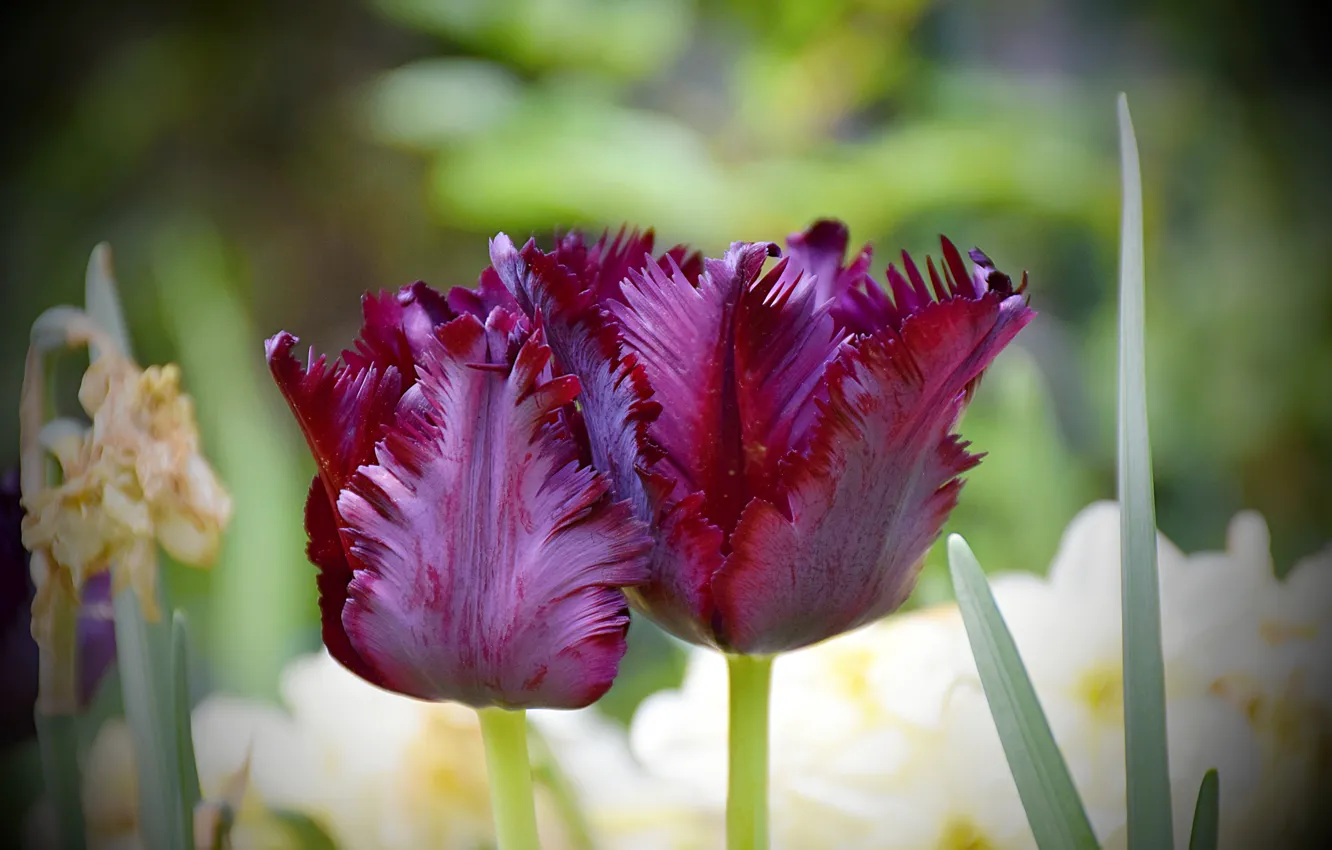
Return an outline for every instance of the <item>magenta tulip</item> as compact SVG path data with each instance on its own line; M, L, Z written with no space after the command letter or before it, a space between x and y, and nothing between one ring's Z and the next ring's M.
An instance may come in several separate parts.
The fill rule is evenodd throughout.
M446 298L420 283L363 300L365 323L357 343L334 366L312 354L304 367L290 353L298 340L282 332L267 342L269 367L305 434L319 469L305 505L310 559L317 566L324 641L332 656L375 685L427 700L454 700L480 708L582 707L599 698L610 686L624 652L628 610L624 589L645 581L650 538L628 505L612 500L609 480L585 463L586 434L575 413L582 399L579 378L555 370L545 337L491 275L476 290L454 289Z
M963 474L980 460L954 432L959 416L986 367L1032 317L1023 290L976 250L971 270L945 238L941 271L927 259L928 280L904 252L902 272L889 265L886 289L870 278L868 248L846 265L847 230L838 222L822 221L789 239L789 256L763 269L781 250L772 243L733 243L722 258L700 261L680 247L654 259L650 234L588 244L575 232L546 254L530 242L519 251L502 233L492 244L492 269L535 325L543 327L560 371L583 381L581 415L591 459L654 532L649 580L629 592L640 608L677 636L735 654L767 655L806 646L875 620L898 608L911 592L924 557L957 501Z

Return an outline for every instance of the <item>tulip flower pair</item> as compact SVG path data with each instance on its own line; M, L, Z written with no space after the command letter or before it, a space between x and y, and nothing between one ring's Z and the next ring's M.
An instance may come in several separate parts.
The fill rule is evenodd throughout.
M651 231L589 242L572 232L547 252L497 236L477 287L441 294L420 283L363 300L365 323L357 343L334 365L312 354L304 368L291 354L297 339L281 332L266 345L270 369L304 432L319 469L305 506L310 558L318 567L325 644L336 659L375 685L423 699L459 701L479 708L486 737L501 848L536 846L521 710L530 707L576 708L592 703L610 687L624 649L630 604L684 640L718 648L732 661L732 749L728 830L731 847L766 846L767 700L771 658L881 618L906 601L923 558L957 499L961 474L979 462L952 430L984 369L1032 316L1019 286L976 250L971 270L946 239L941 267L889 266L886 291L870 277L868 248L846 265L847 231L839 222L821 221L789 239L786 257L775 243L735 243L717 260L677 247L656 256Z

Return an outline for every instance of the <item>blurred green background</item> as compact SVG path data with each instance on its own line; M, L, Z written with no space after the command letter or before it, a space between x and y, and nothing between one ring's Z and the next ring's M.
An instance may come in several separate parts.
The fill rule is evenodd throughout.
M110 240L140 361L182 363L209 452L236 499L236 513L221 562L211 574L171 568L169 587L196 623L199 688L272 696L285 659L319 645L313 571L304 558L300 507L314 466L263 365L261 339L285 328L325 351L348 345L359 323L358 294L424 279L439 287L475 282L495 231L548 238L553 227L654 225L663 244L686 241L716 253L733 239L779 239L824 214L846 219L856 243L874 242L877 271L900 249L937 252L937 234L986 249L1006 271L1028 270L1038 319L991 371L964 423L965 435L990 456L972 476L953 520L991 570L1046 568L1064 525L1088 500L1113 496L1114 319L1118 200L1113 95L1126 89L1133 105L1147 185L1150 396L1161 528L1185 548L1220 547L1226 521L1241 506L1261 509L1272 525L1279 566L1319 546L1332 526L1332 393L1332 289L1324 248L1329 217L1328 108L1322 103L1317 31L1278 4L1021 0L1007 5L897 0L454 0L76 3L5 11L0 334L0 396L16 407L28 325L44 307L80 299L84 265L95 242ZM642 621L635 624L632 656L605 707L624 719L643 693L679 676L680 652ZM916 603L948 596L940 551L932 554ZM0 417L6 463L17 459L17 416ZM72 405L77 368L71 363L64 404Z

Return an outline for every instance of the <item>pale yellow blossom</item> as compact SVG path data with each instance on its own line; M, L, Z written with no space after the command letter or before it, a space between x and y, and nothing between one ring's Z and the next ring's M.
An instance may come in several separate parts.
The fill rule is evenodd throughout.
M25 498L24 545L48 552L57 570L65 570L76 589L92 574L111 569L115 591L133 587L148 618L156 618L157 545L161 545L171 556L188 565L205 566L213 562L232 509L231 501L201 453L192 400L181 391L179 369L173 365L142 369L125 357L110 352L95 360L84 375L78 398L93 422L79 441L66 432L45 441L63 470L61 482ZM40 592L33 613L37 621L45 615Z

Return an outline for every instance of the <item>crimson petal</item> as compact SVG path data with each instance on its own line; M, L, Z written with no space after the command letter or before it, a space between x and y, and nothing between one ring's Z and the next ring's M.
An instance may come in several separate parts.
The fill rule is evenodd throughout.
M365 567L356 571L342 621L357 652L381 672L389 688L421 698L455 700L476 706L577 708L591 703L609 687L623 652L629 612L621 588L643 581L649 540L626 506L609 502L607 481L577 463L575 444L558 424L558 409L574 400L580 386L573 375L541 380L551 354L535 333L508 369L508 329L482 323L469 313L441 328L421 351L419 384L426 406L424 415L404 415L376 448L376 464L362 467L337 502L355 558Z
M992 291L976 299L960 298L926 304L902 323L900 333L887 332L861 340L858 348L847 352L826 372L827 393L808 455L787 466L787 510L762 499L751 502L732 536L732 552L712 583L719 643L734 652L773 653L808 645L876 619L899 606L911 591L920 562L955 504L961 484L958 476L979 461L951 431L961 410L967 387L1033 315L1021 297Z
M319 469L306 499L305 524L308 536L307 557L320 570L317 579L323 639L333 657L357 674L378 684L378 677L348 642L340 622L354 568L341 543L333 503L357 467L373 459L373 446L391 420L402 392L399 368L366 364L357 368L340 362L330 368L325 357L312 354L304 370L291 353L298 339L284 331L267 340L266 353L270 369L305 437Z
M729 533L747 502L747 488L742 474L741 421L735 376L735 312L743 292L758 276L767 257L778 253L775 244L736 242L722 260L708 260L696 286L671 259L669 272L655 265L631 273L623 292L625 301L610 306L620 323L624 343L640 357L661 412L648 431L664 455L657 468L673 478L675 500L701 490L705 494L707 519Z
M622 227L613 239L608 231L595 243L588 247L582 232L572 231L561 239L552 255L554 260L574 274L580 281L583 289L591 294L596 301L603 302L621 299L620 285L631 270L642 269L652 254L656 237L652 229L641 232Z
M436 326L453 318L454 314L445 297L419 280L392 293L382 292L377 296L365 295L362 299L364 322L353 351L344 352L343 359L352 369L364 369L373 364L382 367L395 366L405 381L404 389L416 380L414 366L417 354Z
M750 496L773 499L780 461L791 451L799 451L816 416L815 400L822 375L845 336L838 334L828 310L830 301L819 297L818 280L797 266L783 261L743 293L738 306L734 349L738 408L740 412L745 476Z
M596 304L596 279L587 277L589 262L574 234L565 237L555 254L544 254L530 241L520 253L502 232L491 243L492 269L525 310L535 315L561 372L578 377L582 388L577 419L585 429L591 465L609 478L615 498L630 502L636 515L646 521L652 515L639 470L658 456L647 435L648 424L659 414L659 405L653 402L644 371L636 358L622 351L618 329L613 318ZM560 263L561 253L575 268Z

